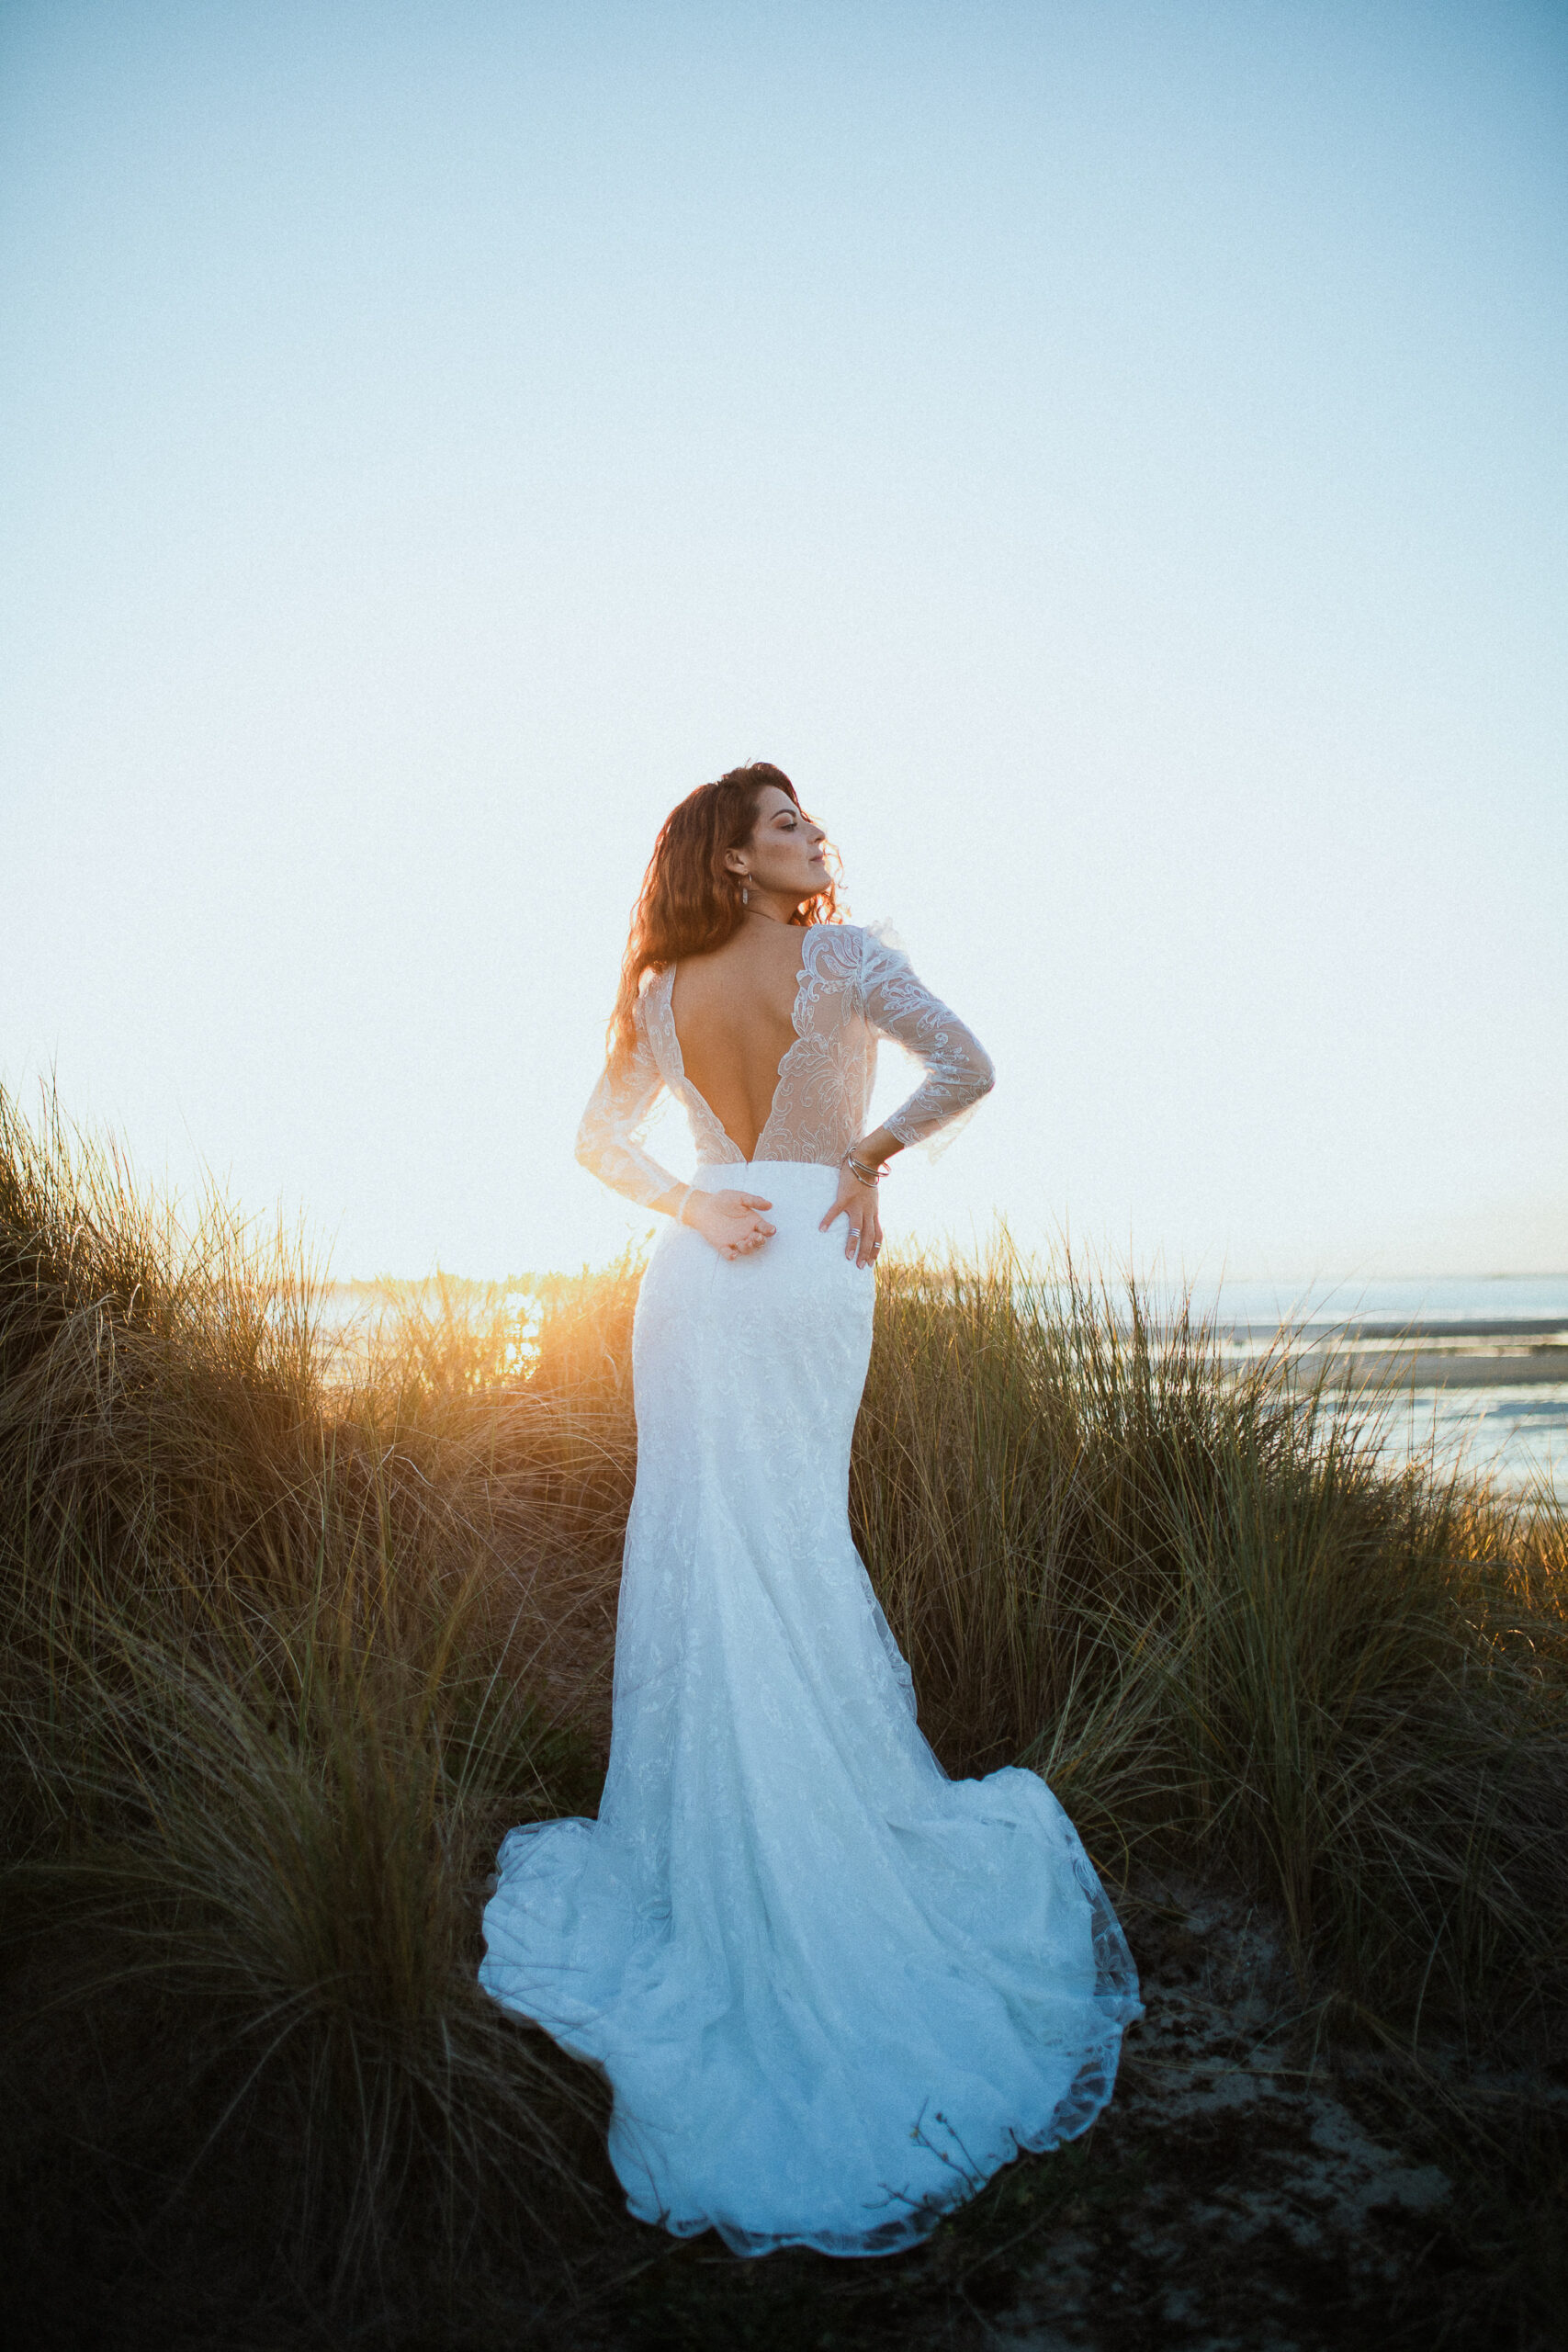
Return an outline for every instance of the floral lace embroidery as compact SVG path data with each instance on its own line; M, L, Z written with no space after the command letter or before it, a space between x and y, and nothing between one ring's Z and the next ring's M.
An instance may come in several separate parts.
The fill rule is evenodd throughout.
M801 972L793 1015L797 1036L781 1060L775 1094L754 1153L755 1159L837 1165L846 1147L862 1134L874 1076L878 1036L886 1035L913 1053L923 1067L922 1083L886 1124L905 1146L951 1133L995 1081L992 1064L972 1032L919 980L902 950L862 926L819 925L803 931ZM651 1204L679 1182L643 1148L644 1132L661 1091L667 1088L686 1111L700 1164L748 1164L684 1070L671 1010L672 966L648 983L636 1009L636 1045L626 1064L604 1071L583 1115L577 1140L577 1158L604 1182L643 1205Z

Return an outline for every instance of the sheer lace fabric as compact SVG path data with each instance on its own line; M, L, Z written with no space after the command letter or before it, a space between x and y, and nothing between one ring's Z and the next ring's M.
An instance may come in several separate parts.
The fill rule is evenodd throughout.
M755 1160L838 1165L846 1148L862 1136L874 1077L878 1038L886 1035L910 1050L924 1067L921 1084L886 1124L902 1144L916 1145L952 1125L989 1090L995 1079L990 1060L969 1029L918 979L906 955L867 927L824 924L801 932L801 969L794 1008L795 1040L781 1061L774 1099L755 1149ZM647 984L636 1008L636 1048L626 1064L607 1067L587 1106L577 1138L578 1159L615 1189L646 1205L666 1194L679 1181L644 1148L646 1125L665 1089L684 1106L701 1164L745 1166L745 1156L686 1077L671 1009L673 966Z

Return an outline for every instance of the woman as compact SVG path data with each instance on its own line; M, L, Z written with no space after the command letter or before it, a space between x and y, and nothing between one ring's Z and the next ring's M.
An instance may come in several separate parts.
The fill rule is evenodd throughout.
M632 1347L639 1457L620 1590L611 1759L598 1819L538 1823L509 1833L486 1923L486 1990L605 2072L615 2094L609 2150L634 2214L685 2235L714 2226L739 2254L799 2244L840 2256L888 2252L915 2241L1022 2147L1043 2149L1085 2130L1111 2096L1122 2029L1140 2008L1127 1945L1074 1830L1041 1780L1021 1769L951 1782L917 1729L910 1679L853 1546L846 1513L851 1439L869 1358L883 1163L955 1118L992 1085L991 1064L969 1031L919 983L905 956L838 917L822 829L804 816L787 776L767 764L736 770L683 800L660 831L633 922L605 1070L583 1116L578 1157L623 1193L669 1215L641 1285ZM641 1129L663 1088L686 1107L701 1161L693 1186L680 1184L642 1148ZM924 1082L886 1125L863 1133L879 1032L913 1049Z

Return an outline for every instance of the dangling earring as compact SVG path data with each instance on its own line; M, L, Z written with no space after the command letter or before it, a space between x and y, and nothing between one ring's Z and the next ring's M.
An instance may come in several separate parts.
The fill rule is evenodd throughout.
M749 888L743 885L742 893L742 902L743 908L749 905Z

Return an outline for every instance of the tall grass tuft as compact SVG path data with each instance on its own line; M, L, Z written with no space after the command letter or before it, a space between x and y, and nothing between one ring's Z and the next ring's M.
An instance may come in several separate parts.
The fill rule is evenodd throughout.
M0 1678L13 2099L36 2109L16 2161L62 2165L78 2199L82 2142L115 2152L112 2197L135 2229L211 2182L242 2180L265 2266L357 2295L470 2258L488 2232L523 2259L543 2259L599 2195L582 2158L595 2092L541 2040L514 2031L476 1991L476 1903L503 1826L582 1796L584 1738L536 1694L529 1673L544 1616L570 1619L585 1557L603 1573L564 1493L551 1544L533 1558L517 1548L560 1470L548 1420L476 1384L458 1410L428 1329L334 1388L315 1291L287 1244L264 1245L211 1199L188 1235L135 1192L119 1162L69 1136L52 1113L33 1131L0 1102ZM505 1496L491 1494L502 1424L514 1457ZM107 2054L75 2082L86 2046Z
M229 2268L364 2305L497 2263L550 2287L592 2256L604 2210L600 2086L477 1994L478 1919L498 1836L517 1819L592 1806L605 1747L619 1549L635 1468L629 1356L638 1264L527 1286L392 1291L351 1347L333 1341L323 1290L295 1238L251 1228L213 1195L184 1224L116 1156L0 1099L0 1778L5 1866L12 2211L54 2183L120 2248L185 2226L230 2233ZM1200 1321L1125 1309L1073 1263L1030 1267L1002 1241L981 1261L905 1255L881 1269L874 1358L855 1443L851 1499L859 1543L917 1681L923 1724L952 1770L1023 1761L1047 1774L1113 1883L1143 1858L1249 1888L1285 1919L1305 1984L1406 2039L1432 2022L1536 2052L1561 2009L1568 1922L1568 1526L1550 1498L1523 1504L1423 1464L1391 1469L1377 1448L1377 1401L1314 1389L1280 1348L1238 1373Z
M984 1266L909 1258L886 1271L853 1473L854 1512L867 1562L914 1668L929 1732L953 1770L1024 1759L1044 1772L1111 1873L1133 1847L1238 1879L1280 1905L1304 1968L1325 1966L1346 1995L1408 2025L1439 1998L1473 2026L1561 1996L1568 1894L1568 1529L1560 1505L1517 1503L1425 1463L1390 1468L1380 1451L1380 1398L1326 1391L1298 1377L1286 1343L1240 1372L1224 1363L1214 1332L1183 1312L1156 1324L1133 1286L1124 1308L1070 1263L1032 1272L1002 1243Z

